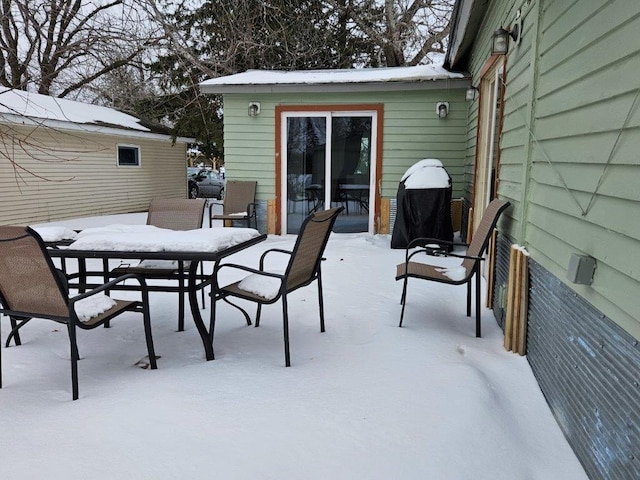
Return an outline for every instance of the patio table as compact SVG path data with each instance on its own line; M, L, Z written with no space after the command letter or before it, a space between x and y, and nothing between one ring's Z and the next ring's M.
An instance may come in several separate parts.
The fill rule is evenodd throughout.
M369 211L369 200L370 186L367 184L353 184L341 183L339 186L339 190L346 203L347 216L349 214L348 207L348 202L351 200L355 201L356 205L367 212Z
M83 242L81 238L71 243L62 241L57 245L50 243L49 253L52 258L60 258L65 269L67 259L75 259L78 263L78 273L69 275L71 288L76 288L80 291L100 285L89 283L88 278L92 276L102 276L104 280L109 278L108 264L109 260L152 260L177 262L177 270L181 272L186 261L190 263L187 278L187 292L194 322L202 340L207 360L214 360L214 355L211 334L207 329L201 315L198 303L197 292L212 284L210 276L197 273L200 262L217 262L226 257L266 240L267 236L253 229L225 228L204 229L176 232L171 230L174 240L183 239L176 243L171 242L165 249L158 242L158 236L153 234L166 229L149 226L135 226L141 235L135 242L127 244L125 236L134 237L122 231L123 238L119 241L114 241L113 231L108 227L82 230L81 235L91 234L91 242ZM103 261L102 270L94 272L87 271L87 259L99 259ZM157 286L149 285L149 291L177 291L177 287ZM227 234L233 229L233 235L217 246L215 239L217 235ZM134 285L119 285L117 290L134 290ZM147 244L139 238L150 236ZM207 244L206 239L212 240Z

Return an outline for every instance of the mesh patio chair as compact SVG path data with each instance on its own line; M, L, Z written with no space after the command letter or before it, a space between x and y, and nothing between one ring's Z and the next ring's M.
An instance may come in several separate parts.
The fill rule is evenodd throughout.
M481 337L481 314L480 293L481 279L480 268L484 253L487 248L491 234L502 212L509 206L509 202L495 199L488 205L469 245L429 238L417 238L410 242L406 249L405 262L397 265L396 280L404 280L401 301L402 307L399 326L402 327L406 303L408 278L413 278L455 285L467 284L467 316L471 317L471 284L474 274L476 278L475 293L476 321L476 337ZM464 275L452 274L451 270L442 267L438 267L419 262L410 261L414 256L422 253L433 256L448 257L455 257L463 259L461 267L464 271ZM448 250L457 245L468 247L465 255L458 255Z
M156 227L180 231L198 229L202 227L206 199L164 199L154 198L150 203L146 223ZM178 285L179 300L178 311L178 331L184 331L184 315L185 307L186 279L189 269L189 262L182 262L162 261L155 260L150 262L144 260L136 265L122 265L110 271L110 276L118 276L127 273L133 273L141 275L148 279L161 280L175 280Z
M147 218L147 225L174 230L191 230L201 228L204 215L204 211L206 203L206 199L191 199L177 198L168 199L154 198L150 203Z
M78 399L78 378L77 363L79 359L76 335L76 329L90 330L102 325L122 313L129 311L142 313L150 368L157 369L152 337L148 305L148 293L145 281L139 276L130 274L115 279L95 289L70 298L64 274L55 267L40 236L33 230L27 227L13 227L5 226L0 228L0 313L9 316L12 320L21 322L12 330L10 335L25 323L33 318L39 318L51 320L67 326L70 343L73 400ZM88 319L80 319L75 307L79 301L105 291L117 284L129 279L136 279L140 285L141 300L137 301L114 300L116 304L102 313ZM0 388L2 385L1 368L0 370Z
M288 323L288 309L287 304L288 294L317 280L318 289L320 324L321 332L325 332L321 269L322 256L334 224L337 217L344 208L340 207L310 214L303 222L293 250L271 249L264 252L260 258L259 270L236 264L222 264L215 268L213 277L210 339L213 340L216 318L216 301L224 300L240 310L244 315L248 325L251 325L250 317L244 309L229 301L228 297L234 297L257 303L255 326L259 327L262 304L273 304L282 299L284 338L285 366L290 366ZM265 259L269 253L278 253L290 256L284 274L271 273L265 270ZM242 270L251 274L241 281L220 288L218 281L219 272L225 268ZM251 282L268 283L270 292L263 291L262 287L251 287Z
M216 203L209 204L209 226L212 227L213 220L221 220L230 222L239 221L246 221L246 227L251 228L251 219L254 219L255 228L257 229L257 221L255 197L256 195L257 182L253 181L226 181L225 194L223 205L223 214L214 214L213 209Z

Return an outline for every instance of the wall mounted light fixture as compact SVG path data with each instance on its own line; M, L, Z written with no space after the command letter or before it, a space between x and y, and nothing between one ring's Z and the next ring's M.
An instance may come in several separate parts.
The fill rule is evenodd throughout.
M492 44L491 53L494 55L503 55L507 53L509 45L508 41L509 37L509 32L500 26L493 34L492 39Z
M449 102L438 102L436 105L436 112L439 118L446 118L449 112Z
M475 100L476 96L477 96L478 90L476 87L469 87L466 91L465 98L467 101L471 101Z
M513 26L508 30L502 27L498 28L493 34L492 39L492 44L491 53L495 55L503 55L507 53L509 49L509 37L513 40L516 45L520 45L522 34L522 19L520 10L517 10Z
M248 116L251 117L255 117L259 114L260 114L261 107L260 102L250 102L248 108Z

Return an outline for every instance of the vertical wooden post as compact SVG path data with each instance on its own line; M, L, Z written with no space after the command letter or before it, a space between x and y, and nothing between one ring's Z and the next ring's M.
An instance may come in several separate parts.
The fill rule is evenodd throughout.
M507 310L505 319L504 334L504 348L510 351L512 347L511 343L513 324L513 297L516 262L516 250L512 244L510 251L508 283L507 298Z
M526 338L528 307L528 253L521 247L517 245L512 245L510 251L509 274L507 300L507 310L505 319L504 344L505 348L521 355L526 354Z
M276 229L276 199L272 199L267 201L267 234L277 234Z
M519 319L521 300L521 293L522 257L522 252L514 246L515 252L515 276L513 280L512 313L512 320L511 350L515 351L517 347L517 341L519 334L520 323Z
M382 198L381 201L380 218L379 225L379 229L378 234L387 234L391 233L390 230L390 198Z
M453 199L451 203L451 214L453 231L456 232L461 230L463 201L460 197L460 199Z
M529 282L528 267L528 256L523 252L522 256L521 287L521 298L519 320L520 325L518 331L517 346L516 353L522 356L526 354L526 339L528 310L528 286Z

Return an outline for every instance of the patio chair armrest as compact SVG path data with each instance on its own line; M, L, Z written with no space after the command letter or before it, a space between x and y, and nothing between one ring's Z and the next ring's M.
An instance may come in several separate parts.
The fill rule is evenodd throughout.
M444 256L453 257L464 259L469 259L481 261L483 261L486 259L482 256L477 256L463 255L452 253L448 253L448 254Z
M130 273L118 277L85 293L80 294L69 299L69 304L71 306L81 299L86 298L106 290L110 289L117 284L122 282L130 278L136 279L140 284L142 292L147 290L147 286L146 282L143 277L137 274Z
M427 237L419 237L412 240L405 249L410 249L418 247L424 247L428 244L434 244L452 246L461 246L468 247L469 244L461 242L456 242L439 239Z
M417 253L423 252L431 256L454 256L447 249L441 247L445 246L452 248L456 246L468 247L467 243L456 242L426 237L420 237L411 241L406 248L405 262L408 262L411 257ZM409 253L412 249L419 248L415 252Z
M245 265L227 263L219 265L216 269L216 274L224 267L229 267L237 269L248 272L254 274L262 275L277 278L283 280L286 278L283 274L278 274L245 266Z
M264 262L266 258L266 256L270 253L281 253L289 255L290 255L294 252L287 250L275 248L271 249L267 250L261 255L259 264L261 271L264 267Z
M446 250L438 250L437 252L433 252L428 249L419 249L412 252L408 255L406 257L405 263L408 263L411 258L416 255L421 253L425 253L428 255L442 257L453 257L463 259L469 259L482 261L486 259L482 256L474 256L457 254L445 251Z

